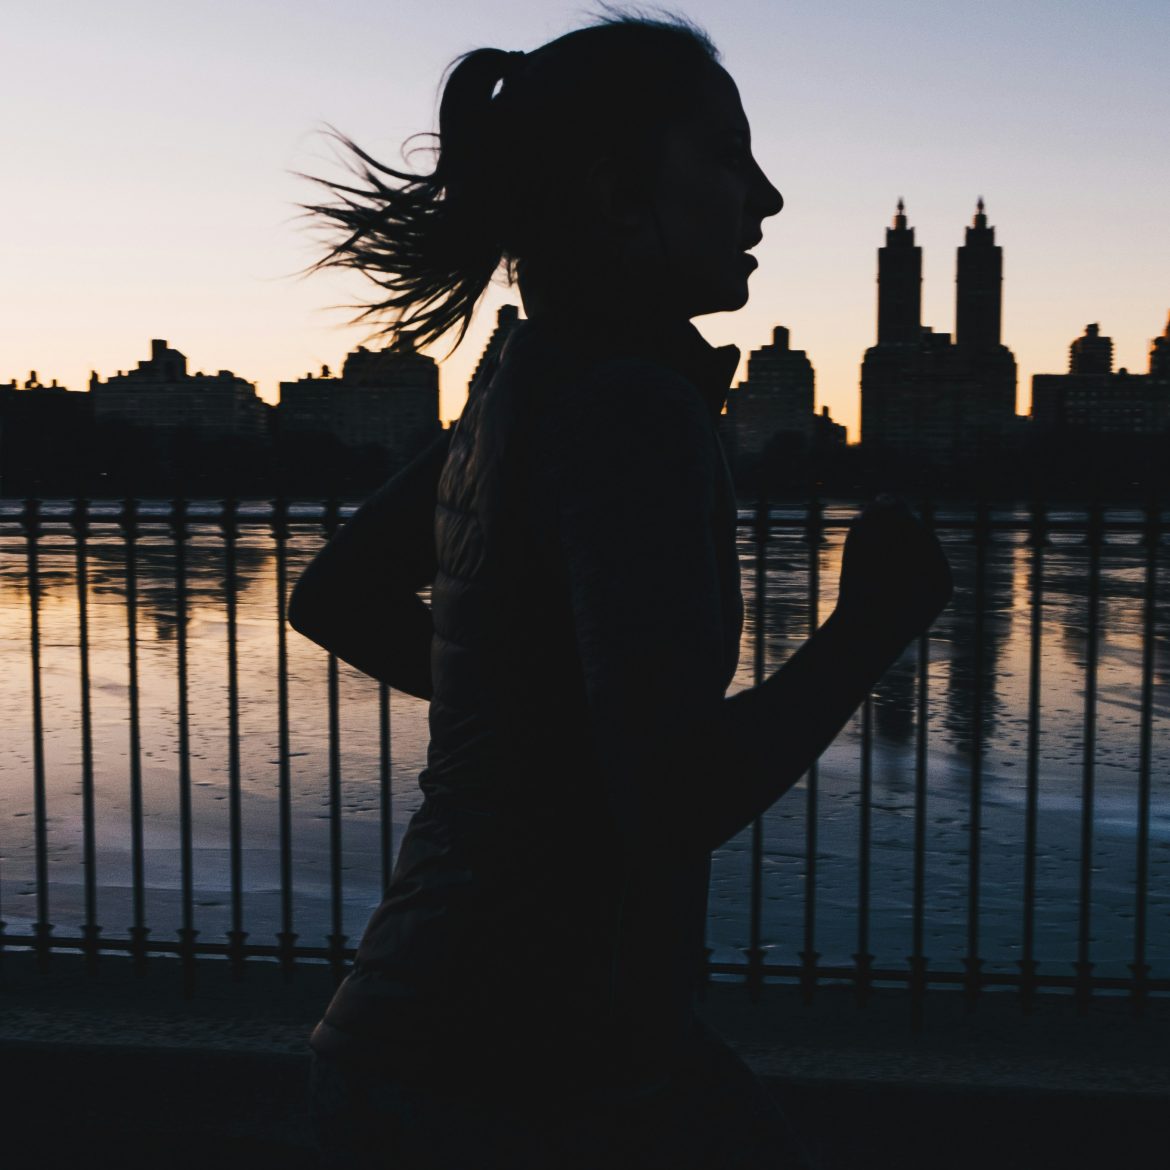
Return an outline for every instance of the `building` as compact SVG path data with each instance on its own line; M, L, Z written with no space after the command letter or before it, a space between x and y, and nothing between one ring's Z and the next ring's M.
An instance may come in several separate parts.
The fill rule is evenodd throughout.
M41 383L35 369L22 384L15 378L6 383L0 383L0 416L14 413L42 414L48 419L54 417L79 417L87 412L90 400L82 393L73 392L62 386L54 379L48 384Z
M468 388L469 392L487 365L495 359L519 321L519 308L512 304L507 304L498 309L496 325L472 374Z
M818 415L815 411L815 371L805 351L791 348L789 329L777 325L773 330L771 343L751 351L747 365L747 378L729 391L725 412L719 419L719 432L725 451L738 476L762 470L765 462L772 465L768 475L785 470L779 463L791 464L794 457L824 452L846 444L846 428L832 421L827 405Z
M821 452L836 449L841 449L847 446L847 429L844 425L836 423L830 416L828 405L821 407L821 412L813 416L813 444L815 449Z
M1151 378L1165 382L1170 382L1170 315L1168 315L1167 325L1161 335L1153 339L1149 353L1148 371Z
M791 349L789 329L777 325L773 330L772 343L751 351L747 365L747 378L729 391L724 432L730 439L730 447L736 460L757 459L773 439L783 435L798 449L807 449L812 444L814 425L815 371L805 351Z
M64 395L72 393L65 387L60 386L55 378L49 385L43 384L39 379L37 373L34 369L22 385L15 378L6 383L0 383L0 394L4 394L4 400L7 401L9 395L18 394L26 392L41 400L59 399Z
M209 439L227 438L262 439L267 437L269 408L258 396L253 384L224 369L213 375L188 373L186 355L169 347L165 340L153 339L150 359L139 362L136 369L101 380L95 371L91 375L89 388L94 420L98 422L120 420L141 428L159 431L189 430Z
M1005 437L1015 432L1016 364L1011 351L1002 344L1002 248L995 243L994 228L988 225L982 198L957 255L955 338L921 324L922 254L900 198L894 221L878 254L877 344L866 351L861 377L861 439L866 448L919 456L931 462L967 461L999 451Z
M1113 372L1113 339L1101 334L1098 323L1087 325L1084 334L1071 344L1067 374L1039 374L1033 376L1031 417L1036 427L1047 434L1076 431L1121 435L1155 435L1170 431L1170 319L1162 335L1154 339L1150 348L1148 371L1142 375L1122 369Z
M56 490L72 491L90 445L90 400L87 394L70 391L53 380L47 385L40 381L34 370L22 384L15 380L0 384L0 495L38 490L48 485Z
M407 462L440 431L438 366L433 359L416 351L410 334L404 333L395 345L375 352L361 346L347 356L338 378L325 366L319 375L307 374L299 380L280 383L279 429L282 436L330 435L348 447L379 446L395 464Z

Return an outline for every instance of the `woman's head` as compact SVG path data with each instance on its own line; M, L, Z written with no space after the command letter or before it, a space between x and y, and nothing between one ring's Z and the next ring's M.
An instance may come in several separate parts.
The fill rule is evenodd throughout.
M761 219L779 210L782 200L752 159L747 126L734 85L704 34L682 22L619 17L577 30L526 54L481 48L458 59L447 79L440 102L438 146L433 170L415 174L383 166L350 143L361 185L325 183L338 200L310 208L345 234L320 264L359 268L385 292L365 308L363 318L387 319L386 330L414 329L425 342L456 328L461 338L477 301L503 260L518 278L527 306L569 306L604 295L627 300L626 309L686 317L743 305L752 261L743 251L759 240Z

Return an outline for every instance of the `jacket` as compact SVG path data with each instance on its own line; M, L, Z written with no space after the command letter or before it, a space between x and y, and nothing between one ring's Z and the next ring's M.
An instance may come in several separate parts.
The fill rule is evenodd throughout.
M739 351L711 349L692 327L650 333L611 325L602 331L525 322L473 386L440 478L436 507L430 738L422 804L404 836L389 892L367 926L355 964L324 1015L325 1029L353 1037L373 1058L426 1071L485 1070L506 1049L524 1067L577 1080L643 1084L664 1078L692 1023L691 1004L702 967L709 855L672 849L675 808L696 812L717 762L695 767L704 747L695 737L719 706L736 668L743 613L735 545L735 500L715 427Z

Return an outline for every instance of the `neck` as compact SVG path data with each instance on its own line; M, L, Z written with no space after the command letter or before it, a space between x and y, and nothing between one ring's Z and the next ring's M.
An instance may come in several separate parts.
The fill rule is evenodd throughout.
M526 317L535 322L576 322L604 327L620 326L655 333L684 329L690 317L683 312L666 308L665 297L634 286L631 281L591 279L586 274L567 282L562 271L552 272L534 264L521 262L517 272L517 281Z

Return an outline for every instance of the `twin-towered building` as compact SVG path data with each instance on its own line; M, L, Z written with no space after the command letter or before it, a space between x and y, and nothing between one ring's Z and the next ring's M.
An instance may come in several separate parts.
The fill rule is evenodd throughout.
M935 332L921 322L922 252L909 225L902 200L878 256L877 344L866 350L861 377L861 442L868 448L919 456L935 463L966 461L998 450L1004 437L1016 428L1016 359L1001 341L1003 258L980 198L974 219L958 252L955 336Z

